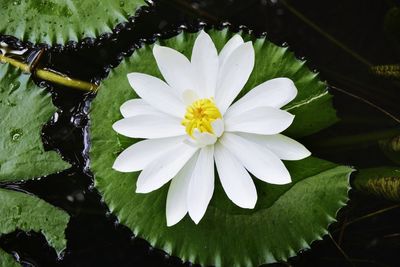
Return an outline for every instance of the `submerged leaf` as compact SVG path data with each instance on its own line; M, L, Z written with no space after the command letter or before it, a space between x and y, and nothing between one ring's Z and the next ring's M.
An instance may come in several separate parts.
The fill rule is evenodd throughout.
M42 88L37 87L30 78L30 75L21 74L21 71L17 70L10 66L1 64L0 67L0 112L1 116L0 125L0 145L1 149L0 158L0 182L9 181L17 181L36 178L67 169L70 165L62 160L60 156L54 151L44 151L41 136L41 129L54 113L56 109L52 104L50 95Z
M397 164L400 164L400 134L396 136L388 139L380 140L378 143L380 148L387 158L391 160L393 162Z
M109 78L100 86L98 94L92 105L90 114L91 118L91 168L95 176L95 186L102 194L111 211L117 215L121 223L126 225L137 235L148 240L151 244L185 260L206 265L227 266L251 266L285 260L289 257L294 256L299 250L308 248L311 242L322 238L327 232L328 225L334 221L337 211L346 204L351 169L312 157L299 161L285 163L292 176L293 182L286 185L272 185L255 180L258 194L258 201L255 209L250 210L237 207L228 199L219 182L217 182L213 198L205 215L197 226L187 217L173 227L167 227L165 213L167 186L147 194L135 194L136 182L139 173L121 173L111 169L117 155L135 141L116 134L111 125L122 117L118 108L127 100L137 97L127 81L126 74L132 72L140 72L162 78L152 53L152 45L146 45L138 50L110 74ZM242 93L243 94L260 83L276 77L289 77L294 81L299 92L295 100L283 108L296 115L295 121L284 134L296 138L314 133L329 126L337 121L335 111L332 107L331 98L324 83L320 82L316 74L308 70L302 61L297 60L292 53L271 43L264 38L256 39L246 34L241 33L244 39L253 41L256 61L254 70ZM181 52L189 57L197 34L182 33L175 37L159 42ZM220 31L213 30L209 32L219 51L233 34L226 30Z
M378 197L382 197L389 200L399 202L400 200L400 167L382 167L362 169L358 172L354 178L354 187L358 190Z
M71 0L67 1L61 0L16 0L2 3L0 10L0 34L11 35L25 41L29 41L34 43L63 44L69 41L79 41L87 37L97 37L104 33L110 33L117 24L127 21L129 17L134 15L139 6L145 5L144 0L104 0L100 1L90 0Z

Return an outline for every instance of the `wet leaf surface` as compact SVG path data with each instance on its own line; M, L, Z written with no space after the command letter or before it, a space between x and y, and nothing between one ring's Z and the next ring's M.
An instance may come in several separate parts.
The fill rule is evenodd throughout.
M173 227L166 227L165 209L167 186L148 194L135 194L135 184L138 173L120 173L112 169L116 156L135 141L116 134L112 128L112 124L121 118L119 107L126 101L136 97L125 76L131 72L145 73L162 78L159 72L150 46L146 45L139 49L127 60L120 64L101 85L97 96L92 104L90 112L91 125L89 133L91 143L90 160L95 179L95 186L103 196L106 203L122 224L126 225L137 235L147 240L154 246L182 259L205 265L228 266L248 266L281 261L293 256L300 250L308 248L312 241L319 239L326 233L328 225L333 222L339 208L345 205L349 188L349 176L353 169L314 158L285 163L293 179L293 183L283 186L275 186L265 183L257 183L258 201L255 210L244 210L231 203L218 183L207 212L200 224L196 225L187 218ZM242 33L245 40L251 39L254 44L256 61L254 69L241 95L265 81L277 77L289 77L294 81L299 92L296 98L284 108L296 115L295 121L285 133L296 138L314 133L335 123L337 119L324 83L320 82L316 74L308 70L304 63L298 60L285 48L278 47L264 38L257 39ZM182 33L170 39L160 41L160 45L165 45L177 50L189 57L197 34ZM226 30L210 30L209 34L219 50L234 34ZM236 237L241 232L240 244ZM218 238L222 233L225 238Z
M79 41L85 38L94 38L106 33L111 33L114 28L120 23L127 22L129 17L133 16L138 7L146 3L142 0L120 0L116 1L110 0L96 1L87 0L83 1L75 0L70 1L56 0L47 1L43 0L16 0L14 1L4 1L0 7L0 33L17 37L17 38L34 43L63 44L69 41Z
M361 100L332 89L333 101L341 122L301 141L317 156L338 163L363 168L388 165L392 164L382 152L376 140L336 147L328 146L333 139L377 131L392 131L398 124L366 103L362 99L369 100L395 115L400 116L398 101L399 84L395 81L371 74L369 67L362 64L289 11L280 1L242 1L238 0L202 1L161 0L156 2L156 8L142 13L135 21L135 28L130 23L106 38L58 47L53 47L42 61L43 65L85 80L98 80L105 77L111 67L118 65L124 55L130 55L141 38L152 39L154 34L162 32L165 37L173 35L177 27L184 22L191 31L197 30L199 18L211 24L218 24L223 21L231 21L234 29L243 24L253 29L255 34L268 33L268 39L277 44L288 44L298 58L306 57L308 66L321 72L321 77L330 84L361 97ZM130 230L117 222L116 218L108 213L106 207L100 203L100 195L90 187L92 177L87 171L86 115L87 108L92 96L60 86L52 88L53 101L60 110L58 119L47 125L44 130L45 149L57 149L74 167L69 171L45 178L11 185L19 190L26 190L55 205L67 210L73 216L67 231L68 247L63 260L58 261L56 255L41 235L16 232L0 237L0 246L8 252L16 252L27 266L192 266L149 246L147 242L139 238L133 238ZM349 205L339 213L339 221L328 228L333 238L327 237L312 244L310 249L289 260L288 264L274 264L270 266L338 266L377 267L398 265L400 209L395 203L351 191ZM345 4L334 1L287 1L298 11L317 25L322 31L330 34L372 63L380 65L398 63L400 59L391 42L387 39L383 30L384 17L397 1L376 1L350 0ZM75 117L82 118L79 123L74 123ZM343 251L334 245L333 239Z

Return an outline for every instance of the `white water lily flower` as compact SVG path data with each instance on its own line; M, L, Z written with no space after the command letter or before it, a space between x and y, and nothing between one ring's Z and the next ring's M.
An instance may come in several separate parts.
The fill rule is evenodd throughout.
M114 124L113 129L120 134L133 138L147 139L136 143L119 154L112 168L121 172L132 172L141 171L137 181L136 193L147 193L158 189L171 180L167 197L166 210L167 226L178 223L187 213L197 225L204 215L214 192L214 160L221 183L228 197L239 207L253 209L257 200L256 188L249 172L259 179L268 183L281 185L291 183L291 177L282 160L299 160L309 156L310 152L299 142L280 134L293 123L294 115L280 109L295 98L297 90L293 82L287 78L276 78L260 84L234 103L233 102L246 83L253 69L255 57L252 43L243 41L241 35L236 35L229 40L219 54L209 35L202 30L195 41L190 62L183 54L171 48L155 45L152 50L159 69L165 80L141 73L128 73L129 84L141 98L127 101L121 107L121 112L124 118Z

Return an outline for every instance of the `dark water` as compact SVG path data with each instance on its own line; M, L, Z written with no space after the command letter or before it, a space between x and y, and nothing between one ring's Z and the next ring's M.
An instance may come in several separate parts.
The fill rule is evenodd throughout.
M173 35L182 23L191 31L198 30L201 20L211 25L220 25L224 21L229 21L234 31L244 24L257 35L267 32L268 38L277 44L289 45L299 58L307 58L309 68L319 70L322 78L332 85L331 92L334 96L334 104L342 121L336 125L302 141L319 157L360 168L390 164L380 150L376 140L331 146L337 138L374 132L384 133L388 130L399 128L400 124L384 113L400 118L400 80L375 75L368 65L400 64L400 50L394 38L384 30L384 17L390 9L400 5L400 1L378 0L319 1L315 0L298 1L248 0L191 1L179 0L161 0L156 2L155 8L143 8L134 20L117 28L114 33L95 40L88 39L80 43L70 43L65 47L49 47L41 64L77 78L98 82L106 76L110 68L117 66L123 57L131 54L141 39L151 40L159 32L165 37ZM59 109L56 116L43 130L43 138L46 148L58 150L73 166L70 170L35 181L0 186L34 193L49 202L66 210L72 216L67 231L68 248L60 260L41 234L16 232L0 238L0 247L18 256L24 266L192 266L151 247L146 241L133 237L131 231L117 222L115 217L109 214L99 195L92 187L92 177L87 166L86 130L88 122L87 111L93 95L58 86L48 85L52 93L54 103ZM398 252L400 248L400 208L395 208L364 219L364 215L392 207L396 204L352 191L350 204L340 212L338 222L330 227L331 236L314 243L311 250L302 253L288 262L273 266L398 266ZM369 105L368 100L386 112ZM338 42L328 38L326 34L333 36Z

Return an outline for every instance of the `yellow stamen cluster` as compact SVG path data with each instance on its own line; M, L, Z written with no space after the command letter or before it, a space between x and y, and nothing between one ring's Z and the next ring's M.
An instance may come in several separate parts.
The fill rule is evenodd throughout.
M212 98L203 98L205 99L200 99L194 102L186 108L186 113L182 121L182 125L186 127L186 131L189 135L193 137L194 130L197 129L202 132L214 133L211 123L216 120L222 118L221 114Z

